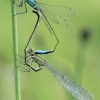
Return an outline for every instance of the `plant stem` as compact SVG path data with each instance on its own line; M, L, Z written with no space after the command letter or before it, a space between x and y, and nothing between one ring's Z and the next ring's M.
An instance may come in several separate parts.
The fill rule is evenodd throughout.
M19 76L18 63L17 58L18 50L18 46L17 33L17 25L16 16L14 16L16 12L15 5L14 1L15 3L15 0L13 0L14 2L11 2L11 6L12 16L12 28L13 42L13 46L14 60L14 67L15 81L15 92L16 100L21 100L20 91L20 87Z

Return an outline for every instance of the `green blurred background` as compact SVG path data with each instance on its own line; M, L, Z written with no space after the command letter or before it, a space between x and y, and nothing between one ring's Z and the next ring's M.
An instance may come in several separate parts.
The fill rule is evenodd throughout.
M100 96L100 62L100 10L99 12L100 6L100 1L98 0L81 0L83 1L75 0L38 0L38 2L40 2L65 6L73 8L76 14L76 16L74 17L70 17L66 18L68 22L68 28L63 28L51 22L50 22L56 33L58 37L60 42L55 52L51 54L41 56L48 62L48 63L52 65L64 74L66 75L93 94L95 100L99 100ZM13 57L12 34L11 9L11 5L10 0L1 0L0 5L0 59L0 100L15 100L14 79L14 70ZM77 100L71 96L55 79L49 71L44 67L41 71L37 72L37 73L31 70L29 73L22 72L20 71L21 96L22 100ZM32 13L32 9L31 7L27 5L28 9L28 13L27 14L19 15L17 16L18 32L19 53L23 55L23 51L25 46L32 31L36 22L37 17L36 15ZM44 24L42 20L31 44L32 48L34 47L35 50L40 49L47 50L52 49L56 42L53 35L50 34ZM19 10L17 7L17 12L23 11L24 9L25 8L20 8ZM26 67L22 65L21 65L19 66Z

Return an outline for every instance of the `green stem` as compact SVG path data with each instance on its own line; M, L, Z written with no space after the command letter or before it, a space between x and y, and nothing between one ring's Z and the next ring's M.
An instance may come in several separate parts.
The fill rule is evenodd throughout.
M18 63L17 58L18 50L18 46L17 33L17 24L16 17L14 16L16 12L15 5L15 3L11 2L11 6L12 16L12 28L13 42L13 46L14 60L14 66L15 80L15 90L16 100L21 100L20 91L20 87L19 76ZM13 0L14 2L16 1L14 0Z

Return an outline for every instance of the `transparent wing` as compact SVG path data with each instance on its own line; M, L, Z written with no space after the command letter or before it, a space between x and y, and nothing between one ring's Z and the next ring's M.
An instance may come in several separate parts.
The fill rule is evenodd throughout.
M55 15L50 12L47 11L42 9L42 14L46 17L50 19L52 21L57 24L59 24L59 20L55 17Z
M37 2L35 3L43 9L48 10L46 11L51 12L62 17L71 17L75 16L75 13L73 9L69 7L60 6L54 5L50 5L42 3Z
M53 32L52 28L48 22L48 21L45 17L43 13L42 14L42 19L50 33L52 34Z
M68 91L78 100L93 100L93 97L88 91L77 84L72 80L66 76L62 74L62 73L58 71L53 67L50 65L45 61L44 65L54 76L61 85Z
M42 13L43 13L45 17L49 19L53 22L60 25L60 26L67 27L68 25L67 21L63 18L59 16L56 15L55 17L54 13L46 11L47 10L42 9Z
M75 14L74 10L68 7L58 6L54 5L50 5L42 3L38 3L38 1L36 4L41 7L42 12L44 13L46 17L55 23L60 25L64 27L67 27L68 25L66 19L66 17L71 17L75 16Z

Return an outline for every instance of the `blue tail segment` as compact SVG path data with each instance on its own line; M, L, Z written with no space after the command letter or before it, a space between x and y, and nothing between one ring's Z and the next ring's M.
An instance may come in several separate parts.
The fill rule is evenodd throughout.
M46 54L54 52L53 50L45 51L47 50L37 50L36 49L35 54Z

